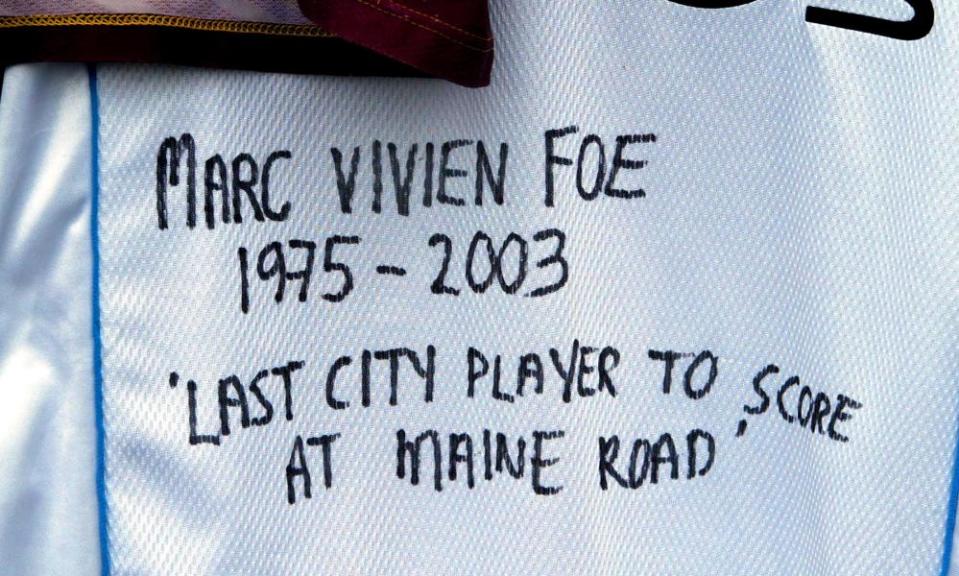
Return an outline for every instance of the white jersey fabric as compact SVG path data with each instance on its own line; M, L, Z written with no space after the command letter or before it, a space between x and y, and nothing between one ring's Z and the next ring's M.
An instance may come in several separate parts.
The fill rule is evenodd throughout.
M937 3L936 25L924 39L907 41L806 23L803 2L759 2L729 10L701 10L666 2L501 3L493 9L498 58L490 87L472 91L439 80L313 77L146 66L30 65L7 69L0 104L0 551L0 574L843 574L950 574L955 520L959 295L959 112L952 97L959 88L959 11ZM909 6L848 2L841 7L893 19L909 19ZM406 443L421 439L417 483ZM511 462L500 462L499 433Z

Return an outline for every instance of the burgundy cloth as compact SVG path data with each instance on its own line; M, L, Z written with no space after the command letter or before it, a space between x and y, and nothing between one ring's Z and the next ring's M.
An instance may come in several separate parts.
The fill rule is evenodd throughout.
M488 85L493 58L493 41L490 26L487 0L298 0L302 12L320 27L344 39L396 60L432 76L444 78L465 86L476 87Z

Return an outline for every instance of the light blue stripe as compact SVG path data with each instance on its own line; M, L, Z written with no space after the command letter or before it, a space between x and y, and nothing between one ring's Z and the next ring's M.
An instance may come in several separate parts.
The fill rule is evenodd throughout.
M102 576L109 576L111 569L109 550L105 455L105 434L103 400L102 343L101 334L99 225L99 131L100 117L96 66L91 64L88 68L91 106L91 203L90 230L92 254L92 322L94 385L94 403L96 434L96 484L98 503L98 525Z
M941 565L940 576L950 576L951 561L953 550L953 545L956 523L956 509L959 502L959 432L957 432L956 442L954 449L952 475L945 526L945 533ZM959 415L957 415L957 429L959 429Z

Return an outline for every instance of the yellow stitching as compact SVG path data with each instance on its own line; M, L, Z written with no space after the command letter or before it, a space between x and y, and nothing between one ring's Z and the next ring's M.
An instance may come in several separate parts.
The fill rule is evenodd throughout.
M428 31L442 38L473 51L484 53L492 52L492 47L484 48L483 49L461 42L422 24L418 23L402 14L398 14L366 1L367 0L353 0L356 2L368 6L386 14L405 21L413 25Z
M304 25L210 19L154 14L67 14L63 15L0 16L0 28L68 26L153 26L179 28L203 31L212 31L290 36L325 37L333 37L333 35L316 26Z
M488 42L493 39L488 36L484 36L478 35L467 30L456 26L442 19L430 14L419 11L407 5L400 2L390 2L397 4L406 10L444 25L451 29L484 42Z

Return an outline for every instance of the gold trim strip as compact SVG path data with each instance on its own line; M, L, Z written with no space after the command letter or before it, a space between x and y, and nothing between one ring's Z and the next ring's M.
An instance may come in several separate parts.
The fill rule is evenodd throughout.
M289 36L320 37L333 37L333 35L316 26L305 25L211 19L155 14L110 14L79 14L12 16L0 16L0 28L71 26L152 26L178 28L202 31L209 31Z

